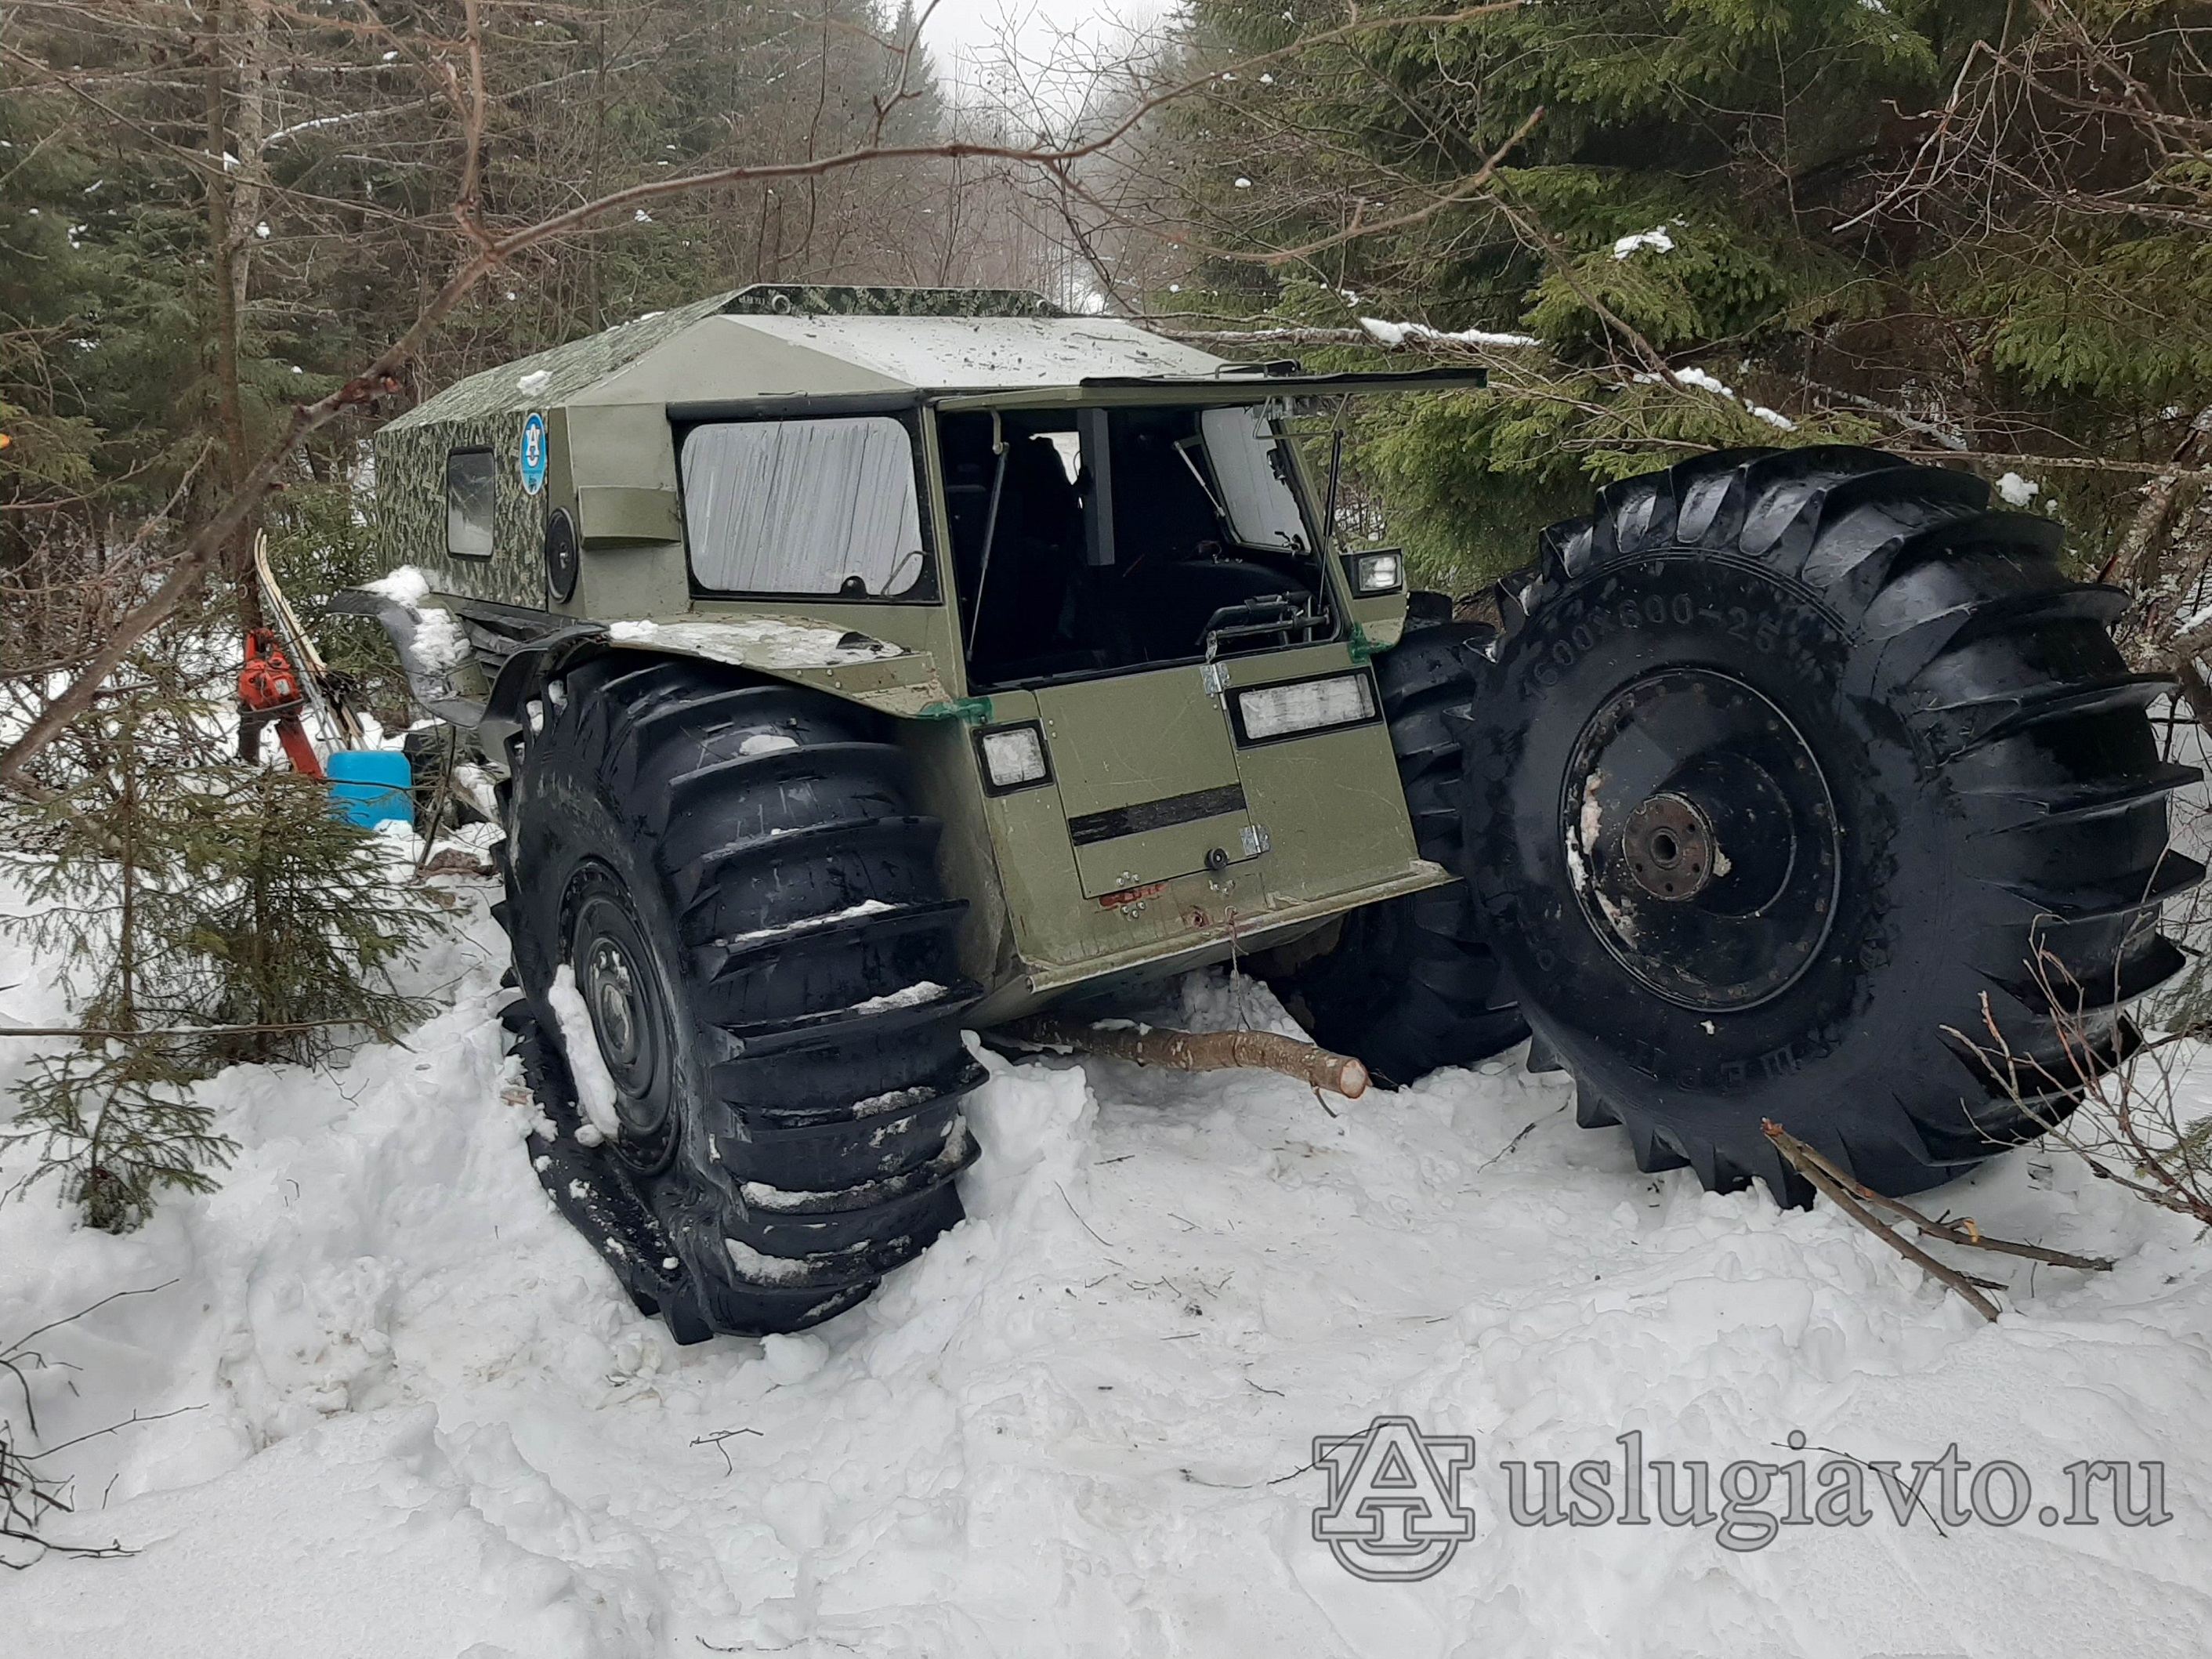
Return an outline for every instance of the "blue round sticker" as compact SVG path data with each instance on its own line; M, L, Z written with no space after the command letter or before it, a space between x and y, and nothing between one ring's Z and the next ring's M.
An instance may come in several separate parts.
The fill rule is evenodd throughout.
M544 485L547 467L546 426L541 414L532 412L527 416L522 430L520 459L520 478L526 493L534 496Z

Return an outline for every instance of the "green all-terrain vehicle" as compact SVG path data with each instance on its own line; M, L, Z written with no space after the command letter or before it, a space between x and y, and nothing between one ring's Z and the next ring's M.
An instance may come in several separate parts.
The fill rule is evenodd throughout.
M1284 422L1316 398L1480 386L1473 372L1317 375L1226 362L1129 326L1006 293L757 287L653 316L458 384L382 429L376 489L398 574L371 591L425 706L455 727L501 824L520 1053L552 1129L531 1149L550 1193L680 1339L802 1328L853 1305L960 1216L954 1178L975 1154L960 1107L983 1075L961 1036L1074 998L1092 1007L1237 952L1326 1042L1398 1084L1534 1038L1531 1063L1572 1072L1584 1126L1625 1126L1640 1168L1806 1195L1760 1130L1771 1117L1877 1189L1921 1189L2040 1132L2133 1037L2122 1009L2175 969L2160 903L2202 872L2167 848L2165 796L2197 774L2160 761L2145 709L2166 683L2128 672L2107 633L2122 595L2064 580L2051 521L1988 508L1982 482L1857 448L1712 453L1610 488L1498 589L1496 629L1407 589L1397 553L1342 548Z

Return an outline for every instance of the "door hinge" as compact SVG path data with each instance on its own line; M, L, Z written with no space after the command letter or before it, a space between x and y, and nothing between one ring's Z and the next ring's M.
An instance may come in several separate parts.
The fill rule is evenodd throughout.
M1217 662L1207 662L1200 665L1201 679L1206 691L1210 696L1219 697L1224 694L1229 684L1229 670L1227 665Z
M1271 848L1271 838L1264 825L1255 823L1244 826L1241 831L1242 848L1244 858L1255 858L1269 851Z

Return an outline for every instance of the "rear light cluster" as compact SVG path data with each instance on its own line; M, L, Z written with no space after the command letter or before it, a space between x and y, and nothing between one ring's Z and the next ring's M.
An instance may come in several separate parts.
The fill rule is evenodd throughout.
M1051 775L1041 727L1034 723L982 730L977 741L991 793L999 793L1049 781Z
M1370 721L1378 714L1374 684L1366 673L1353 673L1240 690L1236 695L1240 733L1246 743L1260 743L1305 732Z

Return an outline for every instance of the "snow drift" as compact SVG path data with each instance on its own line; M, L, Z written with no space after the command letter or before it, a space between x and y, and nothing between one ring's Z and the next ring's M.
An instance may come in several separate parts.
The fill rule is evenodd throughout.
M2180 1224L2096 1184L2071 1158L2029 1152L1936 1197L1996 1231L2121 1258L2100 1280L2020 1262L2003 1322L1990 1327L1843 1219L1635 1173L1620 1134L1575 1130L1567 1087L1506 1059L1346 1105L1272 1074L1184 1075L995 1056L969 1114L984 1152L963 1184L969 1218L860 1309L807 1335L678 1348L631 1307L536 1185L524 1142L537 1115L501 1050L502 944L474 884L459 884L471 921L414 971L449 1007L401 1043L363 1048L342 1071L240 1067L207 1085L242 1154L217 1194L168 1200L144 1231L119 1238L76 1227L43 1188L0 1206L0 1338L132 1291L40 1339L33 1385L46 1444L125 1423L56 1455L80 1509L55 1534L137 1552L0 1575L0 1655L574 1658L706 1653L1522 1655L2199 1654L2212 1638L2212 1342L2205 1249ZM2075 1459L2163 1460L2170 1521L2157 1527L1931 1526L1785 1527L1765 1550L1731 1553L1706 1528L1517 1526L1506 1515L1503 1461L1601 1459L1638 1429L1652 1457L1783 1459L1790 1431L1859 1459L2010 1458L2053 1496ZM1362 1583L1312 1539L1315 1436L1351 1433L1385 1411L1476 1439L1476 1539L1425 1583ZM1193 980L1165 1017L1203 1027L1280 1020L1263 990ZM43 964L0 961L0 1020L27 1024L63 1012ZM0 1084L31 1045L0 1048Z

